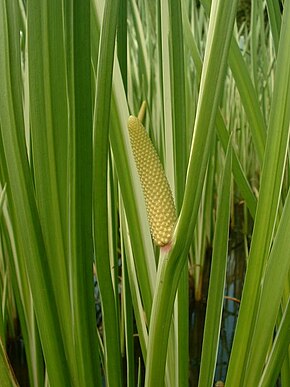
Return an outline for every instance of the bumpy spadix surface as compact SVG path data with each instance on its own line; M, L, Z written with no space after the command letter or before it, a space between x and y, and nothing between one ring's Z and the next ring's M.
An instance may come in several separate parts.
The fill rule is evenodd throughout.
M138 118L130 116L128 120L128 126L131 144L136 164L144 194L147 211L152 237L155 243L160 246L166 245L171 241L176 221L176 211L171 190L161 163L154 147L144 127Z

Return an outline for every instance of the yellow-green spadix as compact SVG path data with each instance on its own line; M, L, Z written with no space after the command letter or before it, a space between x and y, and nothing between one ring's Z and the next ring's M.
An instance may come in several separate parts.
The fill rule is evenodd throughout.
M138 117L130 116L128 122L129 135L134 157L144 194L150 228L153 240L159 246L166 246L171 242L176 220L176 211L171 190L161 163L154 147L145 129Z

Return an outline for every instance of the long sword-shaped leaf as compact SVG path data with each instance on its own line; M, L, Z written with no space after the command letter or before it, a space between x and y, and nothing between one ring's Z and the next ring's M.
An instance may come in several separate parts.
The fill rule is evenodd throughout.
M262 286L256 320L251 342L251 347L248 353L247 367L243 382L245 386L254 385L258 385L264 364L266 360L270 343L272 339L279 308L283 292L288 276L290 265L290 250L289 246L290 220L290 195L288 194L283 212L277 231L269 259L267 265L265 274L262 281ZM287 339L284 343L284 354L286 349L289 345L290 334Z
M268 358L267 363L264 370L259 383L259 387L270 387L274 385L278 377L280 370L281 370L281 376L283 379L283 372L281 369L283 364L283 361L287 359L286 355L289 347L290 337L290 300L289 298L278 330L276 334L274 343ZM286 374L285 382L289 381L289 364L287 364L288 372L288 378Z
M266 124L260 108L257 93L251 80L250 74L242 57L240 50L236 41L232 38L228 61L234 77L249 122L253 138L254 143L260 164L262 163L264 154L266 133ZM201 0L208 14L209 13L210 5L210 0Z
M209 153L214 124L224 78L229 45L231 40L233 24L235 13L236 1L216 1L212 9L202 77L201 82L200 93L190 158L187 175L187 179L183 204L178 223L171 253L167 256L162 257L158 271L158 284L154 298L152 313L150 323L146 378L145 385L149 386L162 385L164 378L164 374L167 344L172 310L179 278L185 263L193 232L195 226ZM214 83L215 88L211 88Z
M19 221L14 225L17 229L17 233L20 237L19 241L25 254L25 262L30 283L33 294L34 306L42 342L44 355L47 367L50 383L56 386L64 386L70 379L65 358L59 322L57 316L56 302L54 296L43 238L36 206L32 179L29 167L24 136L24 125L22 111L22 100L19 88L21 82L20 67L20 51L19 46L13 46L13 42L18 42L19 33L17 29L13 30L9 24L11 20L7 11L7 2L3 0L0 4L0 45L2 54L0 60L0 75L3 80L0 101L1 133L9 178L8 185L11 195L14 217ZM11 1L10 5L15 3Z
M219 190L217 211L214 240L213 245L213 252L211 266L211 270L206 313L205 324L203 335L203 342L199 383L199 387L211 387L213 384L218 348L220 327L221 325L223 301L228 251L228 239L230 215L231 172L231 143L228 147L221 186Z
M148 321L150 317L156 274L154 252L152 244L146 212L145 204L141 186L134 161L130 143L127 125L128 115L128 108L125 97L124 88L122 85L120 71L116 62L114 72L114 83L112 108L115 119L110 131L110 141L114 156L118 177L129 229L132 248L135 260L135 265L136 269L146 316Z
M57 1L40 3L32 1L28 2L27 13L27 32L29 95L29 122L32 140L32 155L34 170L34 179L36 198L49 266L53 280L53 285L57 303L58 313L60 319L66 354L72 374L76 372L75 363L75 352L71 345L73 341L72 334L72 319L68 281L67 242L67 217L66 212L68 195L67 190L68 109L66 91L65 61L64 56L62 8L61 3Z
M124 199L124 205L134 257L134 261L129 259L127 263L129 276L131 272L137 272L138 280L144 309L147 320L150 318L156 272L154 252L150 235L148 222L146 216L146 210L141 186L134 161L128 133L127 122L129 114L125 91L119 66L115 59L113 86L112 111L111 117L110 140L122 196ZM94 4L94 15L97 23L100 22L101 6L100 2ZM130 283L134 283L135 279L131 278ZM132 290L133 294L136 291ZM132 265L136 267L129 267Z
M118 332L118 318L115 298L119 295L114 293L112 283L108 244L107 179L107 172L109 137L109 131L112 82L112 76L118 8L119 2L107 1L105 5L102 24L97 72L96 94L94 112L94 145L93 166L94 176L93 183L94 225L94 234L96 249L96 266L101 295L105 341L105 359L106 375L109 386L121 386L121 367L120 344Z
M91 386L101 385L96 330L95 305L93 294L93 277L92 273L93 251L93 231L92 219L93 139L92 103L91 90L91 72L90 1L65 2L65 29L67 56L68 89L69 109L69 159L68 163L69 179L69 228L68 232L70 245L70 284L72 293L74 338L79 384Z
M248 264L240 310L227 378L227 385L240 384L243 379L243 374L250 345L256 316L256 310L263 267L268 258L278 210L288 143L289 131L290 107L290 48L289 44L290 34L290 26L288 22L290 17L290 2L286 2L284 10L275 77L275 85L269 121L269 127L262 173L259 197Z
M172 105L173 135L174 172L176 206L178 214L181 208L184 192L185 184L187 159L188 155L186 151L187 147L186 126L185 80L184 53L183 27L181 2L168 1L169 13L171 59L171 101ZM178 385L186 385L188 378L188 287L188 269L186 264L181 275L181 280L179 284L177 296L177 306L176 327L177 340L176 345L178 349L175 353L176 359L174 362L177 369L177 380ZM171 363L168 368L173 368Z
M2 252L4 260L8 260L9 271L19 319L26 352L26 355L30 384L42 386L44 383L44 369L43 354L33 306L33 302L26 269L25 264L26 251L22 250L19 236L17 236L17 230L14 226L17 222L16 218L10 210L8 205L11 201L11 195L7 198L7 205L4 206L1 224ZM9 181L2 140L0 135L0 150L1 181ZM12 191L4 189L9 196ZM12 17L17 20L15 12Z
M237 184L253 218L256 210L256 199L251 189L250 185L242 168L239 160L234 150L233 151L232 158L233 174ZM242 66L243 64L240 52L235 49L235 45L233 42L230 50L230 54L233 60L229 62L232 66L232 70L241 82L237 83L242 97L246 98L246 95L251 95L252 86L249 80L248 75L243 77L239 75L242 67L244 74L246 69ZM183 4L183 21L185 37L185 41L190 49L190 53L194 61L198 78L200 78L202 69L202 61L192 34L187 16L185 11L185 7ZM220 109L217 114L216 122L217 134L225 151L226 151L229 138L229 134L227 131L226 126ZM261 122L262 118L261 114L259 114L259 110L255 109L252 111L257 115L256 121ZM254 104L250 103L251 107ZM237 61L238 64L234 66ZM254 118L250 121L253 122Z

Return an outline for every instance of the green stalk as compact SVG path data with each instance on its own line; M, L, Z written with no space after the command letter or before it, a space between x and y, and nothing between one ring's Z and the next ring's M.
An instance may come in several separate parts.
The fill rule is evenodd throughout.
M247 356L247 366L243 382L245 386L252 385L258 385L267 355L270 343L271 343L285 284L288 279L290 264L289 234L290 230L290 195L288 194L280 221L268 261L264 276L263 276L261 293L259 299L259 306L256 315L256 321L251 340L251 346ZM280 343L281 338L276 338L276 346L279 346L279 352L285 356L286 351L289 345L289 340L285 340ZM287 308L286 307L284 321L279 324L287 324ZM286 333L284 328L282 332L282 341ZM280 358L280 370L283 357ZM288 310L289 308L289 298L288 300ZM288 332L288 338L290 337Z
M93 158L93 131L91 85L91 55L90 24L90 0L65 3L65 31L66 35L68 89L70 129L69 136L69 159L67 164L70 184L69 199L69 250L71 259L69 268L71 293L73 305L72 315L74 332L74 349L77 363L78 381L79 385L93 386L101 384L96 330L95 305L93 294L93 258L92 192L93 170L92 166Z
M1 220L3 209L4 202L6 197L6 185L5 183L4 187L1 187L0 198L0 220Z
M281 13L279 7L279 2L278 2L274 0L266 0L268 12L269 20L271 28L271 33L273 38L275 50L276 54L278 51L279 40L281 25Z
M107 184L107 171L109 136L109 124L111 99L112 77L116 31L119 2L109 1L105 3L102 25L97 72L97 81L94 112L94 144L93 167L94 174L93 179L94 232L95 245L96 249L96 263L97 273L101 295L105 345L105 363L107 383L111 386L121 386L121 368L120 345L118 330L118 319L112 282L109 256L108 239Z
M211 268L205 323L203 335L203 342L201 360L201 365L199 377L199 387L210 387L213 385L219 341L219 335L221 324L224 295L228 250L228 239L230 215L231 171L231 144L228 144L228 148L224 168L223 175L218 195L218 200L215 230Z
M148 351L146 369L145 386L163 385L167 344L173 304L180 275L186 261L188 251L196 222L198 210L209 154L215 119L223 83L229 46L231 38L236 6L236 1L216 1L212 8L203 72L201 82L199 98L191 152L187 175L187 179L183 204L175 235L172 249L168 256L161 256L158 271L158 278L156 292L154 296L152 313L150 323ZM195 196L191 193L195 186Z
M258 8L260 3L256 1L257 2L252 2L251 9L251 22L250 30L251 32L250 37L250 41L251 63L251 75L254 86L257 91L258 89L258 73L257 69L258 63L258 44L259 32L261 28L260 24Z
M128 77L127 70L127 0L120 0L119 13L118 21L117 36L117 46L118 60L120 67L125 93L127 93L127 81Z
M1 193L0 191L0 264L3 265L2 260L4 261L4 256L3 235L3 225L4 223L2 219L5 217L2 215L4 202L6 195L6 183L3 188L0 184ZM6 344L6 331L4 322L4 318L2 308L0 308L0 340L1 338L5 346ZM3 291L2 287L4 287L1 280L2 280L2 274L0 277L0 297L1 301L3 298L3 294L2 296ZM1 142L1 136L0 138L0 144ZM1 147L0 145L0 150L2 150Z
M126 261L125 259L122 259L122 263L123 271L122 269L123 276L122 280L123 290L123 302L125 333L125 344L127 364L127 387L132 387L136 386L135 379L135 361L134 354L135 356L134 346L134 342L132 339L134 332L134 328L133 309L129 283L128 273ZM124 258L125 253L123 248L122 258Z
M284 386L283 377L283 371L282 369L284 361L287 361L288 344L290 340L289 336L290 326L290 299L289 299L286 306L281 323L280 323L278 331L276 333L275 339L265 367L263 373L259 382L259 387L272 387L277 380L280 370L281 370L282 385ZM285 383L289 382L289 362L288 365L288 378L285 378Z
M187 156L185 149L187 148L185 132L186 128L185 79L183 40L182 15L181 10L181 2L168 0L169 10L169 15L171 40L171 55L172 65L171 72L172 76L171 85L172 91L171 95L172 99L172 111L173 129L174 151L175 179L176 188L175 192L177 211L179 214L182 203L184 192L185 180L186 176Z
M180 211L184 193L187 160L186 125L185 81L184 54L183 29L182 18L181 2L168 0L171 53L171 86L173 133L174 172L175 190L175 202L178 214ZM188 380L188 284L188 269L186 264L182 273L177 295L177 315L176 319L177 323L177 351L178 357L175 361L177 368L178 386L186 385Z
M144 361L146 361L147 354L148 334L146 325L147 323L146 315L144 319L144 311L141 299L140 293L139 286L136 273L133 262L134 258L132 253L132 249L130 245L130 241L128 237L128 224L125 219L123 211L121 216L122 224L122 230L124 230L124 244L126 255L126 260L128 271L128 278L130 287L130 291L132 302L134 308L134 312L139 338L140 345Z
M256 210L257 202L245 173L237 156L235 151L233 150L232 158L232 162L233 174L237 185L241 193L241 196L245 201L249 211L254 220ZM226 145L229 140L229 134L226 128L222 115L220 111L218 111L216 120L217 132L218 137L221 143L224 150L226 150Z

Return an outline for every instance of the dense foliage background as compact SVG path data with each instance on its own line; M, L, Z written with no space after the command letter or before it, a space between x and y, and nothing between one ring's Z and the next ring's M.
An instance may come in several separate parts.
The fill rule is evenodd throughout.
M241 225L243 251L246 267L241 301L225 382L226 386L274 386L279 376L282 387L290 384L290 329L289 286L290 244L289 149L290 89L290 1L267 0L240 2L236 0L166 1L117 0L75 0L0 0L0 300L0 369L3 386L18 385L7 359L8 340L22 334L31 386L137 386L187 386L190 372L189 351L193 344L189 337L189 293L199 302L203 296L202 288L208 282L202 350L197 384L201 387L213 385L226 289L225 278L229 257L228 252L237 224ZM142 189L132 153L127 126L129 114L137 116L143 99L148 104L144 124L159 155L174 196L178 218L169 252L156 248L151 239ZM206 278L205 261L210 263L210 277ZM102 309L96 320L96 305Z

